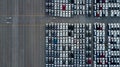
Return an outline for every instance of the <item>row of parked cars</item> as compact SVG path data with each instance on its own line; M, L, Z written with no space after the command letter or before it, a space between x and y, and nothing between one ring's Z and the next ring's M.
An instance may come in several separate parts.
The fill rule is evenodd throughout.
M74 3L74 14L77 15L82 15L83 14L84 16L85 12L85 0L75 0Z
M94 42L94 67L103 67L107 66L108 62L107 58L106 54L107 56L105 49L106 48L105 45L105 24L103 23L94 23L93 27L94 26L93 30L94 28L94 40L93 38Z
M74 15L80 15L83 14L81 15L89 14L92 12L87 10L91 10L91 0L86 0L88 1L82 0L46 0L46 7L45 5L46 9L45 12L46 10L46 14L53 16L66 17L72 17Z
M120 1L118 0L93 0L95 4L96 3L119 3Z
M66 17L71 17L73 14L73 7L74 9L73 4L73 0L49 0L51 1L46 1L46 11L45 9L46 13L47 14L53 16Z
M118 10L120 10L119 6L120 8L120 4L119 0L94 0L94 6L93 4L94 8L93 6L94 16L97 17L108 17L106 16L113 17L119 17L120 15L120 11Z
M94 16L97 17L109 17L107 16L114 17L119 17L120 15L120 11L118 10L97 10L95 11L94 12Z
M92 62L93 64L92 57L92 25L89 23L87 23L85 27L86 33L85 31L86 38L86 42L85 46L86 52L85 51L86 56L85 54L86 58L86 67L92 67Z
M120 34L120 24L118 23L109 23L107 24L103 23L99 23L97 22L93 24L91 23L52 23L46 24L46 28L45 26L46 32L45 34L46 38L46 67L55 67L53 66L60 67L66 67L64 66L71 67L94 67L115 67L113 66L119 67L120 65L119 63L120 59L119 60L120 56L120 36L119 38Z
M85 33L84 35L85 31L85 24L80 23L82 24L76 23L78 24L74 24L74 41L75 39L74 48L74 57L75 55L74 62L74 67L80 66L78 67L84 67L86 63L85 62Z
M46 36L46 67L49 66L59 66L57 67L63 66L61 67L68 66L72 67L75 66L83 67L85 66L90 67L92 62L91 57L91 44L89 44L91 40L91 24L75 24L59 23L55 24L57 23L53 24L46 24L46 34L49 34L47 35ZM85 50L85 46L87 46L88 49L86 49ZM51 59L54 58L54 60ZM66 34L67 31L67 36ZM84 57L86 56L87 58ZM88 44L86 45L84 44ZM85 51L86 50L88 51Z
M110 23L107 25L108 29L109 30L120 30L120 23Z
M120 65L119 61L120 63L120 58L119 60L120 56L120 36L119 38L120 34L118 33L119 29L118 29L120 24L118 23L109 23L108 26L108 31L109 29L108 34L108 45L110 45L108 48L108 52L110 59L109 57L110 61L110 66L114 66L113 65L117 67L119 67Z
M72 17L74 15L84 15L89 16L89 17L93 15L93 16L98 17L109 17L107 16L113 17L117 16L118 18L120 15L120 10L119 12L120 8L120 1L118 0L92 0L94 1L90 0L46 0L46 7L45 5L46 9L46 14L54 16L65 17Z
M48 51L48 54L50 54L50 55L47 55L46 56L47 58L51 58L51 56L49 56L52 54L53 54L52 58L54 58L53 63L51 59L51 62L50 59L45 59L47 60L46 63L46 67L52 67L56 66L54 67L67 67L65 66L69 67L73 67L74 63L73 60L74 62L74 58L76 58L74 52L73 53L74 47L74 38L73 40L74 36L74 26L73 24L63 23L53 23L49 24L46 24L46 33L50 34L48 35L46 35L46 42L46 46L47 46L51 48L45 51ZM49 40L52 42L48 42L47 40ZM50 65L52 64L55 66L51 66ZM53 53L49 52L51 51L53 51ZM53 49L50 49L52 48L53 46ZM50 64L49 62L50 60ZM52 39L49 39L50 38Z

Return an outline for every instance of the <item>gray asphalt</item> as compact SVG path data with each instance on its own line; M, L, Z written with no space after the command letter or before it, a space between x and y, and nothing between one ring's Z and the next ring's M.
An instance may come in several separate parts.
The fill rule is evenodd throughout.
M13 22L12 22L12 67L19 67L19 65L20 63L18 62L18 60L21 61L19 60L19 52L18 52L19 51L18 49L20 44L18 39L19 39L19 35L18 35L18 23L19 23L18 15L19 15L19 8L18 7L19 6L18 3L19 3L19 0L16 0L13 2L14 3L13 5L14 5L14 9L13 9L14 11L13 11L14 16L13 16ZM13 6L12 7L13 8ZM18 63L19 63L19 64Z
M0 67L45 67L45 52L44 54L45 48L45 34L44 36L45 28L45 24L50 22L54 22L59 23L57 22L64 23L85 23L102 22L108 23L111 22L120 22L120 19L118 18L99 18L101 19L97 18L91 17L93 18L88 18L84 16L75 16L71 18L64 18L56 17L56 19L53 19L53 17L45 15L44 11L45 9L44 4L45 6L45 0L0 0L0 36ZM4 18L4 17L8 17L6 16L11 16L13 17L13 21L10 23L5 23ZM2 18L4 19L1 19Z

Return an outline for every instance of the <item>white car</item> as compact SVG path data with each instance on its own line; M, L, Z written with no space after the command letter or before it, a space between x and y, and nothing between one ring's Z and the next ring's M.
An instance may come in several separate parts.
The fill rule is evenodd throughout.
M80 15L80 11L78 9L77 11L77 15Z
M85 10L83 10L82 15L85 15Z
M105 2L108 2L110 0L105 0Z
M105 11L105 15L107 18L108 14L108 10Z
M117 15L119 18L120 14L119 10L117 10L117 11Z
M111 11L111 17L115 16L114 15L114 11L112 9Z
M94 10L97 10L97 8L95 4L94 6Z
M82 0L82 4L85 4L85 0ZM89 1L90 1L91 0L89 0Z
M100 17L102 17L102 10L98 10L100 11Z
M120 24L118 23L116 23L118 29L120 26Z
M82 11L83 12L81 9L79 15L82 15Z
M108 30L111 29L111 25L112 24L108 23Z
M115 29L117 26L117 24L116 23L113 24L114 26Z
M76 1L78 5L79 4L83 2L81 1L77 1L79 0Z
M94 11L94 15L96 18L96 11Z
M101 6L104 11L106 8L106 4L101 3L103 4L99 5Z
M97 3L96 6L97 10L99 10L99 7L100 3Z
M92 4L92 0L89 0L89 3Z
M86 0L87 5L89 2L89 0Z
M110 35L114 36L115 34L113 30L111 30L110 33Z
M64 11L67 13L65 13L65 17L69 17L69 12L68 11Z
M94 0L95 5L97 3L96 0Z
M105 5L105 9L108 10L108 6L109 7L107 2Z
M62 14L64 16L62 17L67 17L68 16L65 12L64 10Z

